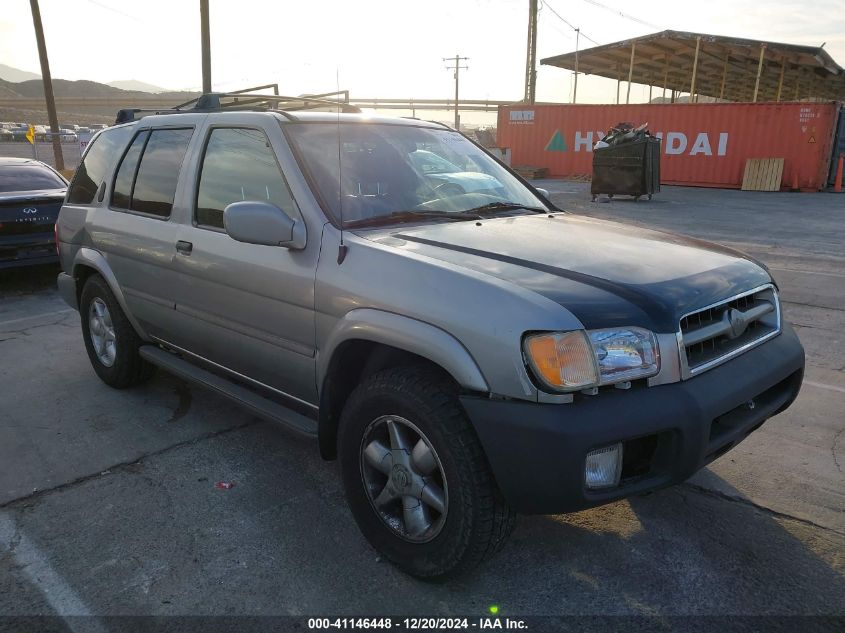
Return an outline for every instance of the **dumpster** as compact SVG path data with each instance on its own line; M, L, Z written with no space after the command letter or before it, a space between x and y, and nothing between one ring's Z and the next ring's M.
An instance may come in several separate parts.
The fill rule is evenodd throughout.
M605 146L604 142L598 144L593 153L593 170L591 188L592 200L595 201L598 195L605 194L611 197L615 195L631 195L637 200L644 195L651 199L653 194L660 191L660 138L640 133L634 140L628 140Z

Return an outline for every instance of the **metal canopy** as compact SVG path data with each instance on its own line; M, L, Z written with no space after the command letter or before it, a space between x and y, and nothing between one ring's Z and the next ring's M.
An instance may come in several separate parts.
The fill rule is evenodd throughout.
M845 72L822 47L807 46L678 31L666 31L543 59L540 64L559 67L583 73L652 86L659 90L690 93L696 101L699 95L732 101L777 101L815 99L828 100L845 100Z

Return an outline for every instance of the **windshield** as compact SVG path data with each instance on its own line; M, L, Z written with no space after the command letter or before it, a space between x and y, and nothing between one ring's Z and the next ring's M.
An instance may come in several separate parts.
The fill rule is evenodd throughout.
M410 216L424 221L462 217L478 217L468 213L483 208L488 212L534 212L547 209L546 205L517 179L477 146L456 131L403 125L352 123L298 123L284 126L290 133L306 172L310 175L324 203L337 220L342 216L344 225L386 223Z

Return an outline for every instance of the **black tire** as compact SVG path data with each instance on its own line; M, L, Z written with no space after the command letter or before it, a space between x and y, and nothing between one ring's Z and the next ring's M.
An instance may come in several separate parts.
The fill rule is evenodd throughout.
M362 533L378 552L410 575L425 579L442 579L459 574L475 566L499 550L514 528L516 516L504 501L496 484L477 436L458 401L456 388L435 371L419 367L401 367L381 371L365 379L350 396L341 415L339 434L339 454L344 485L349 506ZM412 423L436 452L447 491L447 506L442 525L434 538L425 542L410 542L390 527L375 508L364 482L362 449L366 434L374 420L386 415L399 416Z
M155 366L142 359L138 352L142 342L124 313L105 280L100 275L94 274L87 278L81 294L80 303L80 316L84 342L92 367L102 381L115 389L124 389L141 383L149 379L155 373ZM109 367L101 360L94 346L91 333L90 313L92 304L99 299L107 308L114 331L115 353L114 362Z

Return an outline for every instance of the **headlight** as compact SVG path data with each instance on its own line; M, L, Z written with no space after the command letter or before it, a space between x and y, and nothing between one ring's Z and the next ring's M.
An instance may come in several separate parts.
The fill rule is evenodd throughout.
M659 350L655 335L647 330L632 327L624 328L588 331L599 367L601 378L601 384L608 384L655 375L659 370Z
M660 364L659 350L655 336L650 331L634 327L538 334L526 337L524 344L525 354L536 376L552 389L560 391L570 391L647 377L658 373Z
M598 365L585 331L573 331L564 333L554 333L533 335L526 338L525 349L528 359L537 377L553 388L559 390L573 390L596 385L598 381Z

